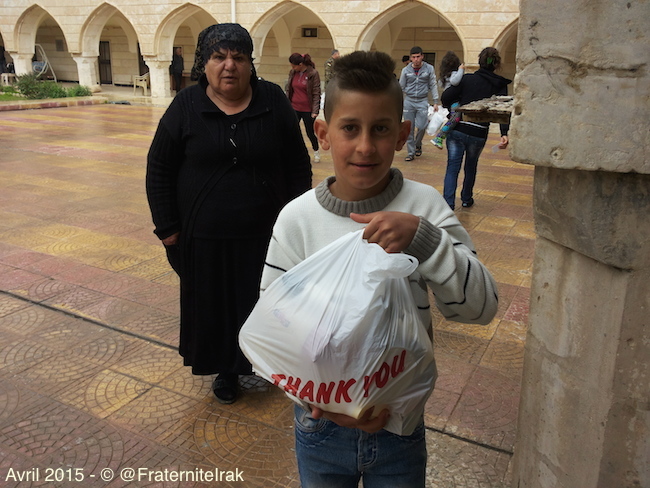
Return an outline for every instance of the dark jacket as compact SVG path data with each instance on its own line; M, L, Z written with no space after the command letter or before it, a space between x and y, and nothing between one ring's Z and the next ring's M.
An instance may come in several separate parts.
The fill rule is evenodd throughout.
M177 54L173 54L172 62L170 66L170 73L182 73L184 69L184 61L182 56Z
M512 81L507 79L488 70L481 68L473 74L465 74L457 86L451 86L444 91L441 98L444 108L450 108L452 104L458 102L461 106L478 100L489 98L494 95L507 95L507 87ZM478 127L474 124L470 125L461 121L456 126L454 129L464 133L478 137L487 137L489 125L489 123L477 124L484 128ZM506 135L509 128L509 124L500 124L501 135Z
M203 223L201 232L212 233L215 238L242 237L241 233L252 234L269 234L274 218L285 203L311 188L311 165L295 113L280 87L264 80L252 79L253 95L248 108L240 114L228 116L215 105L206 94L207 80L203 74L198 83L179 92L161 119L149 151L146 180L147 193L157 236L162 239L180 231L193 231L197 220ZM205 225L210 221L214 220L218 225Z
M311 114L318 114L320 110L321 96L321 83L320 76L317 70L310 66L308 66L306 70L307 80L306 88L308 96L311 95L312 109ZM299 72L292 69L289 74L288 80L285 89L288 98L291 102L293 95L293 90L292 83L293 77Z

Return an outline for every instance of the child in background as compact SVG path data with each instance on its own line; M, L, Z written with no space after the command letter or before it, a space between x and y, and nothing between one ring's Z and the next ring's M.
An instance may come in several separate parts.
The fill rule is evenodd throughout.
M261 283L262 292L285 272L346 233L364 228L363 237L390 252L403 252L417 258L420 264L409 280L415 301L432 337L432 321L427 285L435 297L437 307L445 317L462 322L488 324L496 314L498 301L495 282L477 257L470 237L437 190L427 185L405 179L400 171L391 167L395 153L403 147L410 133L410 121L402 121L403 99L401 88L393 74L395 62L386 53L358 51L340 58L335 65L333 77L327 87L324 110L325 120L315 120L315 131L322 147L331 150L335 174L285 206L278 217L269 246ZM295 411L296 456L303 488L356 487L362 478L364 488L406 487L424 488L427 457L423 413L419 425L411 436L399 436L383 429L390 415L389 411L374 412L370 410L359 419L329 412L313 407L308 412L296 404Z
M460 82L464 74L464 65L453 51L448 51L441 61L439 82L441 89L441 93L452 85L457 86ZM443 149L442 142L446 138L447 134L461 119L461 113L454 111L459 105L456 103L450 107L449 119L442 127L431 142L438 148Z

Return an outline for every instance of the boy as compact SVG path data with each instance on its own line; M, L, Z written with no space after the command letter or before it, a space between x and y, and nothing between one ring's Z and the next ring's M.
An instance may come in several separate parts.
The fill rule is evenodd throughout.
M335 65L335 73L327 88L325 103L325 120L316 120L315 131L324 149L330 149L336 174L291 202L282 210L275 225L262 278L262 291L283 273L344 234L365 227L364 238L381 246L388 252L404 252L418 258L420 265L410 279L413 294L426 324L431 330L431 316L426 283L434 293L437 305L445 317L464 322L487 324L494 317L497 307L496 286L490 274L477 259L470 238L440 194L432 187L405 179L397 169L391 169L395 151L400 150L409 136L410 121L402 121L402 92L393 74L395 63L387 54L379 52L354 52L339 59ZM326 412L313 407L309 413L296 405L296 450L302 488L357 487L361 477L365 488L425 487L426 451L423 420L411 436L399 436L382 429L391 414L386 409L373 418L371 411L359 419Z

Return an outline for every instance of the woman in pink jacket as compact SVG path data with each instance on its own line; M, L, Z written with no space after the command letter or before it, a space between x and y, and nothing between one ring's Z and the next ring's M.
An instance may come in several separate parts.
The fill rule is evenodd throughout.
M303 121L307 135L311 143L314 154L314 163L320 162L320 158L318 141L314 131L314 121L318 115L320 110L321 88L320 76L309 54L302 55L298 53L294 53L288 58L292 68L290 72L286 88L287 95L299 119Z

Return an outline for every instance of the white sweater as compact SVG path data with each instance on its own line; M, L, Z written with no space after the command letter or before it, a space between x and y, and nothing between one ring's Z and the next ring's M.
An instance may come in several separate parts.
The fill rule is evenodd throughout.
M417 258L421 264L409 279L415 300L422 313L423 323L431 325L431 315L426 283L433 293L438 308L445 318L458 322L488 324L496 314L498 301L496 284L489 272L478 259L470 237L438 191L433 187L403 178L400 171L392 167L390 184L381 194L368 200L349 202L333 197L328 187L336 178L331 177L286 205L278 217L269 246L261 283L262 291L286 271L346 233L358 230L365 226L348 218L351 212L364 214L379 211L396 211L409 213L420 217L420 224L412 243L404 252Z

